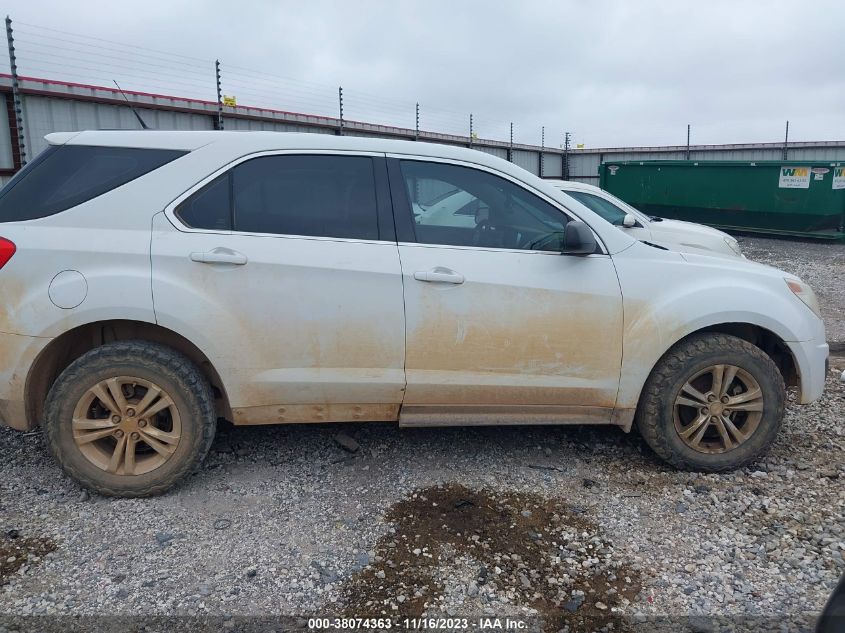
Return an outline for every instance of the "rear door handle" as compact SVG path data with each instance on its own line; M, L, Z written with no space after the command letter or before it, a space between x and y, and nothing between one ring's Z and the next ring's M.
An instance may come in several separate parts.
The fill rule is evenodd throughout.
M438 267L429 271L418 271L414 273L414 279L426 282L434 282L454 284L462 284L465 280L464 276L447 268Z
M210 251L202 252L191 252L190 259L195 262L210 264L221 264L244 265L248 262L248 258L241 253L226 248L218 247Z

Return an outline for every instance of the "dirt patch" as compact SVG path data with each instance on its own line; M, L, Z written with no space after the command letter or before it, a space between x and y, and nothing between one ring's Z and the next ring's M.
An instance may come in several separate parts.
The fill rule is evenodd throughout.
M547 631L558 631L566 623L578 630L600 628L612 622L622 624L621 612L641 590L639 575L612 558L612 546L590 520L570 509L564 501L526 494L474 490L455 484L419 490L391 507L385 516L395 530L379 539L373 563L349 579L343 591L344 612L350 616L388 616L396 618L442 615L440 609L444 604L444 579L450 568L469 564L473 570L466 597L459 596L461 616L481 615L481 607L473 608L475 597L490 588L507 597L510 605L535 608Z
M50 539L37 537L24 538L20 536L16 530L12 529L0 535L0 586L6 584L10 576L15 573L24 565L38 564L45 555L55 550L56 546Z

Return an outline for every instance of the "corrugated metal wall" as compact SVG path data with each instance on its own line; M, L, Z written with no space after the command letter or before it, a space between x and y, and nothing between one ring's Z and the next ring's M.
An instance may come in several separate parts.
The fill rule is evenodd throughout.
M10 133L10 126L5 121L5 117L0 117L0 169L13 169L14 165ZM7 112L7 95L4 93L0 93L0 107L3 113ZM3 184L5 184L5 180L2 180Z
M23 100L24 120L25 124L24 131L28 155L31 159L46 146L45 135L54 132L75 131L89 129L140 129L140 125L129 107L32 95L27 95ZM155 109L138 108L139 113L150 128L170 130L206 130L213 129L213 120L205 115Z
M272 121L229 117L224 117L224 129L228 130L251 131L303 132L311 132L332 134L332 130L309 127L309 126Z
M508 152L507 147L498 147L478 146L474 146L474 149L496 156L506 160Z
M544 152L543 161L543 171L541 177L561 179L562 170L562 156L558 154L549 154L548 152Z
M175 97L128 92L124 95L111 88L75 85L61 82L21 79L21 88L27 158L31 160L46 144L42 137L51 132L90 129L136 129L140 127L130 108L123 103L124 97L133 103L149 126L158 129L185 130L207 130L216 128L217 104ZM256 108L226 105L223 120L226 130L255 130L336 134L340 123L339 119ZM573 150L569 153L570 179L594 184L598 184L598 167L601 162L629 160L685 159L687 148L675 146ZM779 143L690 147L693 160L756 160L781 159L783 150ZM845 161L845 142L790 143L788 156L790 160ZM414 130L357 122L344 122L344 135L414 139ZM9 121L0 126L0 183L7 181L15 167L13 159L14 139L11 135ZM514 145L510 152L513 162L533 173L540 174L540 146ZM542 177L562 178L562 152L556 148L544 148ZM508 143L479 140L471 145L476 149L507 160L509 149ZM470 140L465 137L420 131L420 140L467 146ZM6 113L11 87L10 77L3 75L0 79L0 106Z
M512 159L513 163L534 174L539 174L540 166L539 153L535 151L513 150L512 153Z
M575 153L569 157L570 171L570 180L585 182L591 184L598 184L598 168L601 161L601 155L597 154L583 154Z

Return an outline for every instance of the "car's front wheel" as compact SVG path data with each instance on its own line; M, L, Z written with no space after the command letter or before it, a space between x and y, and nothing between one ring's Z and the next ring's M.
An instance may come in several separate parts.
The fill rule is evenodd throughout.
M216 424L212 391L199 369L188 359L165 346L144 341L121 341L102 346L86 353L64 370L51 388L45 407L45 435L48 447L66 473L85 487L102 494L126 497L150 496L164 492L200 465L209 449L214 436Z
M713 333L690 336L668 351L655 367L644 388L638 408L637 425L644 439L657 455L678 468L709 472L719 472L737 468L756 460L768 450L776 437L784 414L785 386L779 370L770 357L753 344L733 336Z

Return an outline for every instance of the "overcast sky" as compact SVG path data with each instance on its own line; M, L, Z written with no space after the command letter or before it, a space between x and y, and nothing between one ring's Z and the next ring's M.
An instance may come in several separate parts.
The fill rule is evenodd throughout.
M516 142L540 143L540 127L546 125L546 145L560 146L564 130L589 147L685 144L687 123L692 124L692 143L782 141L787 118L791 140L845 140L845 4L841 0L798 2L752 0L596 1L300 0L250 1L148 0L139 4L100 0L7 0L6 7L16 26L20 74L107 85L115 77L124 88L214 99L213 59L221 59L224 93L234 95L239 103L335 115L338 85L344 86L345 117L414 127L414 102L421 103L421 128L465 134L471 111L480 137L505 137L513 120Z

